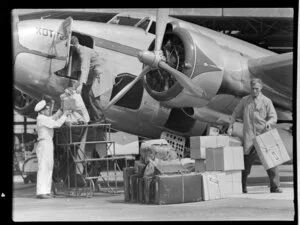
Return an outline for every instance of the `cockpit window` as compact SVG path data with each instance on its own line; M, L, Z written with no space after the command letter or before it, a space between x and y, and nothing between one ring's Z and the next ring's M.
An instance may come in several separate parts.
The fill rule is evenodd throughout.
M113 19L114 20L109 21L109 24L116 24L121 25L134 26L142 19L138 18L134 18L127 16L118 16Z
M149 25L150 21L150 19L147 19L145 20L138 25L137 27L144 29L146 31Z

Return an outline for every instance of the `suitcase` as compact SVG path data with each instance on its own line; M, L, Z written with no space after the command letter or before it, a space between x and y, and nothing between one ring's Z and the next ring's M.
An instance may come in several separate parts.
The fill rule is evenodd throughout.
M148 204L153 203L154 201L154 177L152 176L145 176L143 177L144 181L144 202Z
M144 175L145 167L146 169L146 164L145 164L141 161L135 161L134 164L134 166L136 173L143 176Z
M191 202L202 201L203 197L202 196L202 175L199 173L188 173L186 174L162 175L155 176L154 181L154 189L155 187L154 196L154 203L159 205L164 204L171 204Z
M166 161L160 160L156 160L155 163L155 167L157 170L159 174L164 174L181 173L187 173L188 171L188 169L183 166L181 160L177 159L173 160Z
M140 178L143 176L135 174L130 176L130 201L133 202L137 202L138 200L138 178Z
M155 159L153 162L151 159L145 169L144 174L146 176L150 176L164 174L184 173L189 172L189 170L183 166L180 160L178 159L165 161L163 160Z
M137 180L138 188L138 192L137 201L140 203L144 203L144 181L143 177L139 177Z
M168 144L154 144L152 145L144 148L140 150L140 153L142 161L146 164L151 160L159 159L162 160L173 160L178 158L177 155L176 151Z
M135 174L135 170L134 167L128 167L124 168L123 172L124 188L124 200L126 201L130 201L130 176L134 174Z

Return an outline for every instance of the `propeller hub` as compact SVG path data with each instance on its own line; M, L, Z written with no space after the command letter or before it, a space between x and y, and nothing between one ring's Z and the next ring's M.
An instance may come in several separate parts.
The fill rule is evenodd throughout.
M152 67L153 68L158 68L159 62L162 61L166 61L166 58L164 56L162 51L160 50L158 51L152 51L154 52L148 51L143 51L139 53L138 58L141 62Z

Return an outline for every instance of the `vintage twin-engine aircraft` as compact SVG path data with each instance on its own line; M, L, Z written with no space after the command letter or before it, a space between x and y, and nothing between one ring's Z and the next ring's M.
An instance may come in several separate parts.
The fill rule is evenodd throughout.
M60 94L77 79L78 72L72 64L76 58L70 54L70 38L73 34L78 37L80 44L96 50L104 61L100 85L95 91L98 101L98 107L103 113L106 119L115 129L148 138L157 138L165 131L185 137L203 135L208 125L224 125L228 124L232 111L242 97L250 93L250 79L256 77L261 78L264 83L263 93L272 99L277 111L279 121L292 122L293 68L293 52L278 54L243 41L209 29L170 17L167 9L159 9L156 16L137 13L119 13L106 23L101 23L85 21L76 21L69 17L65 20L47 19L19 21L13 16L14 84L17 93L15 98L27 96L32 99L22 106L17 105L15 109L24 116L33 116L33 108L37 101L43 98L55 99L56 107L60 105ZM292 133L285 130L288 143L292 143ZM292 155L292 147L288 150Z

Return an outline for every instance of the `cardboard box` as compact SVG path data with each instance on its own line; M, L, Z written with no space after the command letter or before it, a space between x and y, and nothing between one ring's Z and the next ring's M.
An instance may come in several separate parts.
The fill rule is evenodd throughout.
M239 170L237 171L226 171L220 174L221 178L220 177L221 183L220 181L221 187L221 197L227 197L231 195L238 194L242 194L242 186L241 171Z
M290 158L277 130L278 129L273 129L269 131L262 134L258 136L253 139L254 145L260 159L263 165L266 170L282 164L290 160Z
M231 195L236 194L240 194L242 193L241 172L241 171L211 171L202 173L203 189L203 198L205 201L208 200L218 199L225 198Z
M195 162L195 172L202 172L206 171L205 164L205 160L203 159L196 159Z
M215 136L219 135L219 128L215 127L209 127L207 130L206 135L209 136Z
M124 168L123 172L124 188L124 200L126 201L130 201L130 176L134 174L135 174L135 170L134 167L128 167Z
M216 199L220 199L221 197L220 175L223 172L219 172L216 171L212 172L207 172L201 173L202 177L202 182L203 186L202 191L203 189L203 199L204 201Z
M220 171L239 170L243 170L244 168L244 162L243 147L221 147L219 148L207 148L206 151L206 170L209 171Z
M154 180L155 184L155 189L154 204L172 204L188 202L194 202L202 200L202 177L200 173L189 173L187 174L165 175L161 175L155 176Z
M190 138L190 157L194 159L204 159L206 158L206 154L205 149L208 148L214 148L230 146L241 146L243 145L242 140L238 137L227 136L223 135L218 135L220 136L195 136Z
M221 135L217 136L196 136L190 137L190 148L193 149L199 149L200 147L207 148L213 148L217 147L228 146L229 144L229 136Z
M190 149L190 158L193 159L204 159L206 158L205 147L199 147L197 148L193 146L194 147Z

